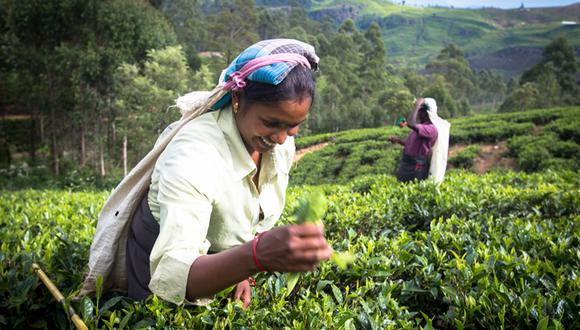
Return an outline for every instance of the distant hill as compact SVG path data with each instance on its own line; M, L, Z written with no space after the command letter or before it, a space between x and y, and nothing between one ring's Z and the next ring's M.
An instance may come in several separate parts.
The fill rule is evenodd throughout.
M453 43L461 47L475 69L498 69L507 76L517 75L538 61L542 49L555 37L564 35L580 55L580 3L562 7L502 10L494 8L472 9L460 9L437 7L417 7L396 5L386 0L313 0L300 2L306 5L310 18L322 20L328 17L337 23L349 18L354 20L361 29L365 29L373 22L379 23L390 59L394 63L421 66L437 55L446 44Z

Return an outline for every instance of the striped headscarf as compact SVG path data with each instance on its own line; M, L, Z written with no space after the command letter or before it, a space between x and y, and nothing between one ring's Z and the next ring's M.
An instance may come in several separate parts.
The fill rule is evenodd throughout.
M227 90L236 90L241 89L245 85L244 78L252 81L276 85L283 81L290 71L297 65L303 65L308 67L315 71L318 69L318 65L319 59L315 52L314 47L309 44L293 39L272 39L261 41L249 47L236 57L232 62L222 73L220 77L219 84L224 86ZM223 107L231 102L231 92L230 91L212 106L213 109L218 109ZM240 73L244 73L244 77L240 77ZM249 68L254 63L253 67Z

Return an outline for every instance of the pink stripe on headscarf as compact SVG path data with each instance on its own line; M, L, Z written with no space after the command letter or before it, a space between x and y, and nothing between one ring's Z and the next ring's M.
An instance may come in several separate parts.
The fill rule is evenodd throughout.
M274 54L262 56L249 61L239 70L230 75L230 79L224 86L224 90L232 90L236 91L245 87L246 83L244 79L254 71L262 67L272 64L282 62L287 62L301 64L310 69L311 67L310 63L303 55L291 53L282 53L280 54Z

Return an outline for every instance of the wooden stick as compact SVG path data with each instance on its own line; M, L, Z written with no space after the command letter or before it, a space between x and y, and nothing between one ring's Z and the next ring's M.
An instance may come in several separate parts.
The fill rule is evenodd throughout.
M66 309L67 308L65 299L63 295L48 277L36 263L32 263L32 268L37 274L41 280L51 293L56 300ZM89 330L85 324L82 320L76 313L72 306L68 306L68 314L71 320L78 330Z

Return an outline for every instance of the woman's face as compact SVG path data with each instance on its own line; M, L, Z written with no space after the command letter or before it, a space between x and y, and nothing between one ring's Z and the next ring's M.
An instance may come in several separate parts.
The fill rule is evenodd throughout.
M430 120L427 111L421 109L418 114L420 123L430 123Z
M298 132L298 126L306 120L311 104L311 100L308 96L300 100L290 100L288 101L255 103L247 104L242 97L234 96L233 102L239 102L239 106L238 111L235 115L237 126L244 143L249 153L257 152L261 153L266 152L272 149L278 144L283 144L288 136L295 136Z

